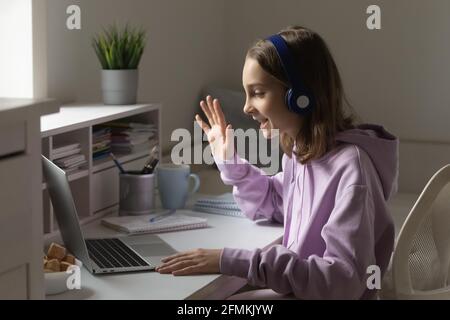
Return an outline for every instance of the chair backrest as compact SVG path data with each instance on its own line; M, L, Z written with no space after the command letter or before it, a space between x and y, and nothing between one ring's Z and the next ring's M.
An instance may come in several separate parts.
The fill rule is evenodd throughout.
M396 297L402 299L431 299L450 298L450 289L448 281L450 262L450 164L442 168L430 179L411 210L398 236L392 260L392 273L393 287Z

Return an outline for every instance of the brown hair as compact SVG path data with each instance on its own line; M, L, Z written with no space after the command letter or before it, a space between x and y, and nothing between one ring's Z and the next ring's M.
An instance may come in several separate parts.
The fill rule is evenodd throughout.
M341 79L337 67L325 42L318 34L304 27L298 26L291 26L277 33L284 38L294 58L299 57L296 61L297 67L299 67L304 84L311 90L315 98L315 106L311 112L304 116L301 127L295 140L284 133L281 137L281 148L291 158L295 142L296 149L294 153L298 161L303 164L313 159L317 159L321 157L335 146L335 136L338 132L353 128L356 116L353 111L345 96ZM272 43L266 40L260 40L248 50L247 57L255 59L264 70L283 83L288 88L288 81L275 48ZM350 110L349 114L344 114L344 100Z

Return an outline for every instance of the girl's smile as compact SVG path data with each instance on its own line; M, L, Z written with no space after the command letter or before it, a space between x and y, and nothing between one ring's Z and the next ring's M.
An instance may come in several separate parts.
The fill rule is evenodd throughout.
M260 122L260 127L261 129L265 129L267 127L268 123L268 119L266 118L264 118L252 116L253 120Z

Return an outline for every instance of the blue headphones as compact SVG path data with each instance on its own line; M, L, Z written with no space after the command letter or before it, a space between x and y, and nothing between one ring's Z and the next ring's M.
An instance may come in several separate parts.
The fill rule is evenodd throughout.
M315 102L314 97L304 84L298 72L299 69L294 60L284 39L279 35L277 34L265 39L269 41L274 45L286 75L291 87L286 94L285 101L290 111L303 115L307 114L313 109Z

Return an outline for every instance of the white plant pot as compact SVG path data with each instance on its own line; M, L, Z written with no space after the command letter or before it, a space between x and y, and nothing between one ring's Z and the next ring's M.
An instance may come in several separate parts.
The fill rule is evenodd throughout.
M104 104L111 105L123 105L136 104L137 91L138 85L138 69L125 69L123 70L102 70L102 86L103 100Z

